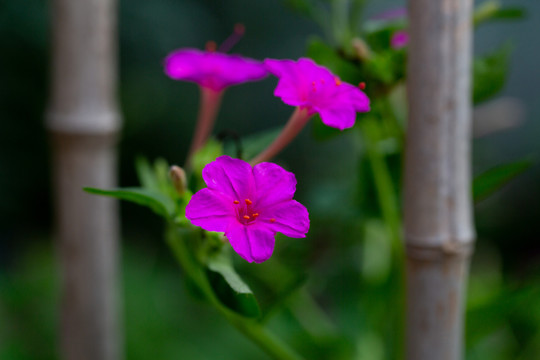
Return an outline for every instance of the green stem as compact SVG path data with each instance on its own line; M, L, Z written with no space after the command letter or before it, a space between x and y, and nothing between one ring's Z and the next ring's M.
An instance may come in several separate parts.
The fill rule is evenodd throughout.
M223 305L215 295L207 278L204 269L187 246L186 240L191 240L187 237L191 236L192 231L187 229L180 229L173 225L168 226L166 239L176 259L187 275L199 289L205 297L220 313L227 321L243 334L257 345L275 360L302 360L302 357L298 355L295 351L256 321L252 319L246 318L230 310Z
M376 118L366 117L361 123L361 129L365 141L367 154L372 169L378 200L380 205L383 218L388 227L392 246L393 258L393 267L392 274L397 277L391 283L397 284L392 288L395 295L390 301L389 307L395 311L395 329L393 332L395 335L391 341L393 350L393 358L400 359L399 354L403 354L403 342L404 314L403 302L405 289L403 268L404 250L402 242L401 233L402 225L396 192L392 180L389 169L383 155L380 151L378 147L379 142L382 138L380 125Z
M298 290L296 294L290 301L290 309L297 320L307 333L313 338L320 338L336 336L337 330L332 322L304 287L304 288Z
M367 154L372 170L377 193L378 201L381 208L382 216L388 227L393 249L395 255L401 255L403 250L401 238L401 220L398 206L397 197L386 161L378 148L378 143L381 138L379 125L374 118L366 117L361 123L361 129L365 141Z

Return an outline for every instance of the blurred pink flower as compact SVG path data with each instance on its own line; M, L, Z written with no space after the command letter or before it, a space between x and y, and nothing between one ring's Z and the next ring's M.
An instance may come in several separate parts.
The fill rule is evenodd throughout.
M383 12L378 14L371 17L371 19L380 20L393 20L405 18L407 17L407 9L404 7L397 7L399 8L394 8Z
M391 42L391 47L395 49L400 49L407 46L409 41L410 36L408 32L404 30L399 30L401 31L397 31L392 35Z
M309 58L302 58L297 61L266 59L264 63L269 71L280 79L273 95L280 97L284 103L307 110L307 117L319 112L323 124L342 130L353 126L356 118L356 112L366 112L370 110L369 99L359 87L343 82L327 68L319 65Z
M208 88L217 92L223 91L226 87L239 84L245 82L259 80L266 76L267 72L263 64L254 60L242 57L238 55L231 55L215 51L204 51L188 48L173 51L165 60L165 73L173 79L194 82L204 88Z
M308 210L293 198L296 188L295 175L272 163L261 163L253 167L244 161L226 156L222 156L205 166L203 173L203 179L208 187L195 193L186 208L186 216L193 224L209 231L224 232L234 250L247 261L261 263L270 258L273 252L276 232L280 232L289 237L304 238L310 227Z

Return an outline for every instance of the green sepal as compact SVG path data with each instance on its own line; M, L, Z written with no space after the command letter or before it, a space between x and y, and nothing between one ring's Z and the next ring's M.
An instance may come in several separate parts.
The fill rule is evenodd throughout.
M140 205L148 207L157 214L168 219L173 216L176 208L176 204L172 199L157 191L144 188L136 187L121 188L108 190L86 187L82 189L89 193L99 195L107 196L136 203Z
M498 166L495 167L475 177L473 183L473 197L475 202L478 202L484 199L527 170L534 164L531 161L525 160L515 162Z
M228 247L223 246L220 252L214 254L207 259L207 275L210 285L216 296L223 305L237 313L246 317L255 318L259 318L261 314L260 308L256 299L253 293L247 284L243 281L234 268L230 256L230 251Z

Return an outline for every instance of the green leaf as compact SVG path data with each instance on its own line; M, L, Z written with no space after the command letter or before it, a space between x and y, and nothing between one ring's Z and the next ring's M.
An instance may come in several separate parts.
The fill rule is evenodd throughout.
M524 172L532 166L532 162L524 160L498 166L491 169L474 178L473 185L473 197L475 202L477 202L484 199L502 187L516 177Z
M329 68L337 75L344 80L353 84L365 80L359 68L339 55L337 50L323 42L322 40L315 38L309 41L307 51L307 56L311 58L316 62Z
M135 166L139 181L144 188L155 190L159 190L159 186L157 178L147 158L143 157L137 157L135 161Z
M240 277L234 269L230 258L228 248L223 247L221 252L209 258L207 265L209 270L207 273L210 284L218 299L228 308L244 316L255 318L260 317L261 314L259 306L254 295L249 287Z
M473 102L476 104L488 99L492 97L502 89L506 81L509 64L509 58L511 50L510 46L504 45L493 53L486 56L475 59L473 65Z
M285 5L293 11L294 11L298 13L309 17L311 15L312 11L312 4L307 0L284 0Z
M512 20L521 19L525 17L526 12L523 8L517 7L501 7L500 1L496 0L488 0L478 6L474 13L473 20L474 25L477 26L484 23L495 20Z
M194 155L192 159L192 164L194 173L200 175L204 167L209 163L215 160L219 156L223 155L223 148L222 143L211 137L202 148L197 151Z
M107 190L88 187L86 187L82 190L92 194L100 195L112 197L136 203L140 205L149 207L151 209L157 214L169 219L175 213L176 206L173 200L158 191L136 187Z

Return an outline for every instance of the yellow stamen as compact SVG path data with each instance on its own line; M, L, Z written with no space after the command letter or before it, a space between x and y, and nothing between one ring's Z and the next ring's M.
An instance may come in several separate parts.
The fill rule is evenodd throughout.
M254 213L251 215L255 218L259 216L259 214L258 213Z
M249 199L245 199L245 203L248 205L251 205L252 203L253 202Z
M235 204L239 204L239 201L238 200L234 200L233 203Z
M247 220L251 219L250 218L248 215L244 215L243 218Z

